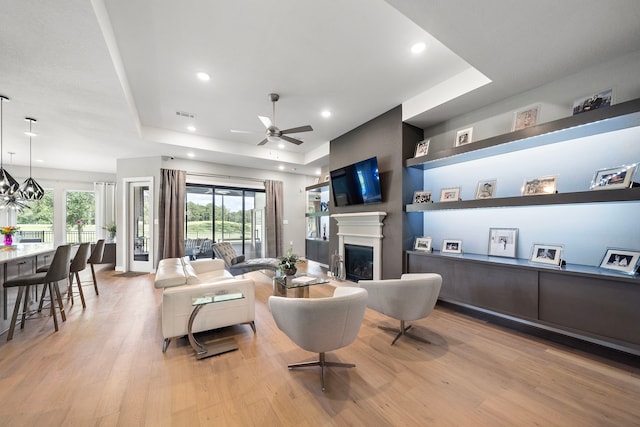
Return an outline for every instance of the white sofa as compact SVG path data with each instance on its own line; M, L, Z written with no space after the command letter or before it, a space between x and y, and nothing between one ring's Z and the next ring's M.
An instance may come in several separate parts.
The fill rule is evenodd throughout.
M190 261L184 258L168 258L160 261L156 273L154 287L163 289L162 312L163 352L165 352L172 338L187 335L189 318L193 310L192 299L198 297L241 292L245 298L209 304L201 309L194 321L192 330L194 333L233 325L246 323L250 325L255 333L255 293L253 280L235 278L225 270L224 261L216 259L205 259Z

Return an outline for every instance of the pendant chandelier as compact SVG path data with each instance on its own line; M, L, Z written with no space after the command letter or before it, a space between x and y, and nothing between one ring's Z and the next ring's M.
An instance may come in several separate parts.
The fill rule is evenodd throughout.
M44 190L32 177L32 136L36 135L32 132L32 124L37 120L32 118L26 117L25 120L29 122L29 131L24 133L29 136L29 178L26 179L20 188L21 197L27 200L39 200L43 198L44 194Z
M3 123L3 103L9 101L9 98L2 95L0 95L0 197L8 198L12 198L19 189L19 183L3 168L3 132L4 128Z

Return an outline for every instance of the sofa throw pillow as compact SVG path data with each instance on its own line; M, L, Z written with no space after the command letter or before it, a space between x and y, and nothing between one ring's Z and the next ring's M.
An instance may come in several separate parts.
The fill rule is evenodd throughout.
M230 264L233 265L240 263L245 261L245 257L244 255L240 255L232 259L231 260Z

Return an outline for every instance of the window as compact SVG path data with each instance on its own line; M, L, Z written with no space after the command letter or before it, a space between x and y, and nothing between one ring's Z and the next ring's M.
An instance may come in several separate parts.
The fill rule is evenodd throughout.
M20 233L21 241L28 242L40 242L53 243L54 206L53 201L53 191L49 189L45 189L44 197L40 200L32 201L28 203L29 208L17 213L17 224L20 229Z
M96 240L95 217L95 196L93 192L79 191L70 191L66 193L66 243L72 243L91 242Z
M226 241L231 243L238 254L243 254L250 258L262 257L265 238L264 217L266 200L264 191L253 189L235 188L205 185L187 184L185 232L185 255L195 258L211 258L213 254L210 246L212 242Z

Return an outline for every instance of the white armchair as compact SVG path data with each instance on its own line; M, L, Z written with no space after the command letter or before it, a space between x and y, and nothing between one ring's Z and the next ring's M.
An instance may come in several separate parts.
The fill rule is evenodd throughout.
M431 343L427 340L408 332L413 327L410 325L405 327L405 321L417 320L429 316L433 310L438 298L443 278L438 274L432 273L411 273L402 275L400 279L372 280L359 280L358 285L369 292L368 307L374 310L400 321L400 329L379 326L379 328L391 332L398 333L390 345L393 345L402 335L427 343Z
M320 366L322 391L325 391L324 378L324 366L355 367L355 364L329 362L325 361L325 352L335 350L351 344L357 336L362 322L367 302L367 292L363 289L352 287L337 287L332 297L322 298L290 298L274 296L269 297L269 306L277 326L297 345L307 351L319 353L319 360L315 361L298 363L288 365L289 369L312 366Z

